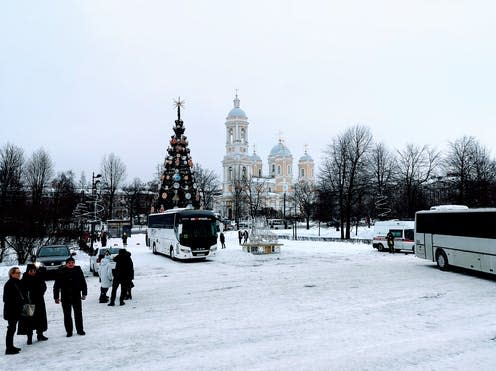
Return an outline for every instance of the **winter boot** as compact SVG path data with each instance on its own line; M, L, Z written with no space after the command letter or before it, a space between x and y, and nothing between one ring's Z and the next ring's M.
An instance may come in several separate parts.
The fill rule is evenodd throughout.
M44 336L42 332L38 332L37 335L37 340L40 341L45 341L49 339L45 336Z
M6 355L10 355L17 354L21 351L19 350L21 349L13 347L11 348L7 348L5 352Z
M106 294L106 293L108 290L108 288L101 288L101 292L99 300L99 303L107 303L109 301L109 297Z

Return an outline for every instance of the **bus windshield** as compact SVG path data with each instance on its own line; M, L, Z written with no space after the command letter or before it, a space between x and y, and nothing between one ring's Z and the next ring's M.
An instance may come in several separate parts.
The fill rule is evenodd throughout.
M209 220L199 221L195 221L183 220L182 226L182 238L185 240L198 239L216 237L216 226L215 221Z

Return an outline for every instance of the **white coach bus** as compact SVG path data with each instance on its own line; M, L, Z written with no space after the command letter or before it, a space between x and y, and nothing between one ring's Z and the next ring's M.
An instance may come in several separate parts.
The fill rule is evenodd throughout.
M417 257L434 261L441 270L446 270L450 265L489 273L496 274L496 208L486 208L478 209L433 207L430 211L417 211L415 222L415 253Z
M148 242L154 254L163 254L175 259L206 259L204 258L215 256L217 251L217 220L215 215L212 211L187 209L171 209L161 213L150 214L148 217L148 225L147 236Z

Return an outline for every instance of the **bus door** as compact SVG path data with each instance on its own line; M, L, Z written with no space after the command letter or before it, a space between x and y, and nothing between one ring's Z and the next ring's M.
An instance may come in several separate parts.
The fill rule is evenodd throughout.
M424 250L425 256L425 258L434 261L435 257L434 255L433 242L433 235L429 233L425 233L424 236L424 246L425 252Z
M415 236L415 245L414 249L415 251L415 255L420 258L427 259L428 259L428 257L426 253L426 238L427 234L421 233L416 233Z

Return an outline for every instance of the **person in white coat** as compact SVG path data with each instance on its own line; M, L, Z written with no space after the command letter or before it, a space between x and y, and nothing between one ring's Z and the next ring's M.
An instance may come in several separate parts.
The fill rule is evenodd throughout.
M110 253L109 255L108 251L104 258L100 261L99 274L101 285L101 292L99 300L100 303L107 303L109 299L107 293L110 287L112 287L113 277L111 259Z

